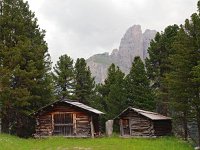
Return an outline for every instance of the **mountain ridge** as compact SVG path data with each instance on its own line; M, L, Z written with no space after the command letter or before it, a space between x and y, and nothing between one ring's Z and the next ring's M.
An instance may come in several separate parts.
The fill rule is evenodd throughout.
M143 33L140 25L133 25L127 30L121 40L120 44L119 49L113 49L111 53L105 52L100 54L96 54L92 56L86 60L87 64L90 68L92 74L95 78L96 83L103 83L106 78L107 74L107 70L109 66L113 63L118 66L119 66L122 71L126 74L128 74L133 61L134 57L138 56L144 61L145 58L149 56L147 50L151 40L154 38L157 32L158 31L154 30L146 29Z

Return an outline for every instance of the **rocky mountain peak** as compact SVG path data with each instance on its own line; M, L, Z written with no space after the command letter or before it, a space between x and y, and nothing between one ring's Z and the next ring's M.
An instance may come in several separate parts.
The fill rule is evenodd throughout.
M156 30L152 30L146 29L144 33L143 34L143 58L146 59L144 58L148 57L148 52L147 52L150 42L155 36L157 32Z
M119 66L122 71L127 74L129 72L132 62L134 59L134 57L138 56L143 60L148 56L147 49L149 45L151 40L155 37L156 31L147 29L143 34L142 30L140 25L134 25L128 29L122 38L120 44L119 49L114 49L110 55L107 53L100 54L94 55L87 60L87 65L89 66L93 76L95 77L95 81L98 83L103 83L107 75L107 70L109 66L113 63L118 66Z

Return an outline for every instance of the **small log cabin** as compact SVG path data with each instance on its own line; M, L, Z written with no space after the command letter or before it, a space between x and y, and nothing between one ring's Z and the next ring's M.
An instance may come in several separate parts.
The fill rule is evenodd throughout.
M100 135L99 126L99 116L104 113L95 109L85 105L76 101L67 100L63 100L61 101L57 101L53 103L42 108L36 112L34 114L36 118L36 131L34 135L36 137L58 136L75 137L93 137L98 136Z
M171 118L169 117L164 116L157 113L143 110L134 108L133 107L129 107L122 112L113 120L118 121L119 121L120 127L120 134L122 137L135 136L142 136L146 137L159 136L169 135L171 134L172 126Z

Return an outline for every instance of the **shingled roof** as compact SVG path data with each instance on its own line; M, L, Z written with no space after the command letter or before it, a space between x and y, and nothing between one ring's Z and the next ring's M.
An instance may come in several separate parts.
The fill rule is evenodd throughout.
M172 118L159 114L154 112L148 111L143 110L132 107L129 107L123 111L116 117L113 119L116 119L123 115L124 113L130 110L132 110L138 113L138 114L142 114L141 115L146 117L152 120L171 120Z
M70 101L64 100L63 102L70 104L75 106L89 111L97 114L104 114L104 113L98 110L86 105L79 102L74 101Z
M61 102L74 106L90 112L94 113L99 115L104 114L104 113L96 109L86 105L77 101L66 99L62 100L60 100L47 105L41 108L37 111L34 113L32 114L36 114L41 111L48 107L49 107Z

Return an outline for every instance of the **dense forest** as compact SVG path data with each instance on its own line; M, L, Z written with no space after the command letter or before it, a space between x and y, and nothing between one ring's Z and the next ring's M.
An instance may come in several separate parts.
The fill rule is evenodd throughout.
M174 118L173 123L174 133L183 137L186 141L189 137L188 126L192 121L197 123L199 139L200 144L200 0L197 5L198 11L195 13L181 25L170 25L166 27L164 31L157 33L155 38L152 40L148 49L149 57L143 62L139 57L135 57L130 71L126 76L119 68L113 64L109 67L105 81L101 84L95 84L94 79L91 75L90 69L87 65L85 59L79 58L75 61L66 54L61 56L53 68L49 53L47 44L44 39L45 35L45 31L40 29L34 14L29 8L28 3L21 0L2 0L0 3L0 117L2 121L2 132L14 134L21 136L28 136L32 134L34 127L33 119L30 114L42 107L53 101L67 98L76 100L105 112L106 114L102 119L102 121L113 118L123 110L129 106L157 112Z

